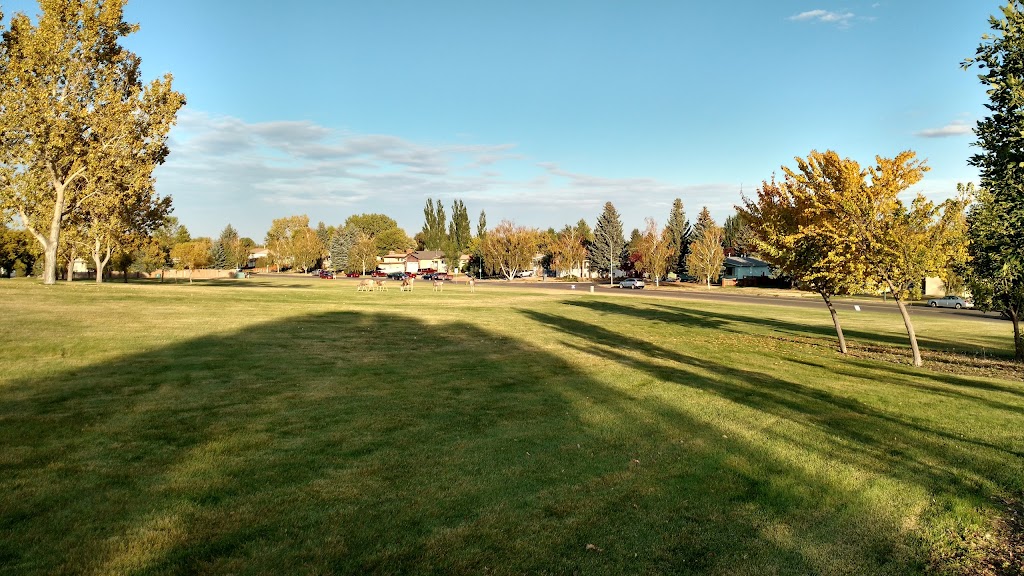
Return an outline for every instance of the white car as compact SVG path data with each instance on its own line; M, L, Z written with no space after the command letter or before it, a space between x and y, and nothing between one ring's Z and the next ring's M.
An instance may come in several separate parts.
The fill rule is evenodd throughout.
M932 299L928 300L928 306L933 307L945 307L958 309L965 308L973 308L974 306L973 302L964 299L958 296L951 295L940 298Z
M645 285L644 281L640 279L627 279L619 282L619 287L625 289L625 288L636 289L643 289Z

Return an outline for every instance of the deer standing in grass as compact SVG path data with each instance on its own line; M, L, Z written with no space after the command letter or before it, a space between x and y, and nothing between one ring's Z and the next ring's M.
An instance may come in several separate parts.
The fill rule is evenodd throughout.
M468 286L470 290L471 293L475 293L475 289L476 281L472 276L468 276Z
M438 280L437 279L433 280L433 291L443 291L443 287L444 283L442 280Z

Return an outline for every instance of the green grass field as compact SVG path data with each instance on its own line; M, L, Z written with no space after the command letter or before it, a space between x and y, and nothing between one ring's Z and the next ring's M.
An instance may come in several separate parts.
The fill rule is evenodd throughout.
M1002 537L998 519L1024 492L1024 386L1018 372L975 361L961 352L1010 355L1010 324L920 316L916 326L929 363L921 370L907 365L905 336L899 315L845 315L853 356L838 355L827 311L771 306L754 307L597 294L448 286L441 294L421 285L412 293L357 293L352 282L295 278L257 279L189 284L40 285L30 280L0 282L0 574L492 574L901 574L973 571Z

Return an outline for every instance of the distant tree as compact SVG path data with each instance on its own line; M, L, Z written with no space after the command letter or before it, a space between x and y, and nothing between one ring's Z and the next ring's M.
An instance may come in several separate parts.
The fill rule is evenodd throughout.
M251 239L245 239L249 242L243 243L236 229L229 223L221 232L217 242L222 246L224 253L224 257L222 265L215 263L214 266L221 269L242 267L247 261L249 252L254 244Z
M0 268L4 277L9 278L16 268L16 264L21 263L22 267L32 271L36 257L31 247L36 240L25 230L12 228L5 225L0 227Z
M0 44L0 117L0 170L9 182L0 186L0 210L12 207L44 251L43 282L55 284L62 225L90 204L94 214L116 207L110 198L126 191L143 193L155 166L162 163L168 152L165 142L185 97L171 89L171 75L142 86L139 58L120 44L120 40L138 28L123 21L123 2L69 2L61 0L41 0L39 17L35 21L23 13L14 14Z
M745 242L748 238L748 232L749 228L742 214L743 213L737 212L728 216L723 224L723 245L727 248L731 248L742 254L746 253L745 247Z
M422 231L422 236L425 250L443 250L444 246L447 241L447 220L444 208L439 198L436 202L428 197L424 210L424 225Z
M348 268L351 270L358 270L365 276L367 269L376 269L378 253L377 245L373 238L363 232L359 231L355 243L349 251L348 258Z
M710 214L708 207L704 206L698 216L696 223L692 226L691 237L695 239L703 235L703 230L708 226L716 224Z
M461 200L454 200L452 207L452 218L449 224L447 236L442 249L445 255L445 259L448 269L457 272L461 256L467 253L472 239L472 233L467 209Z
M189 280L191 284L193 280L193 273L196 268L201 268L209 265L210 261L211 245L211 241L205 237L197 240L187 242L175 245L172 249L171 256L175 263L176 268L189 271Z
M181 224L175 216L167 216L161 225L152 231L151 237L156 244L155 250L148 247L150 262L155 263L159 259L163 260L148 272L158 269L162 271L167 268L175 266L170 255L174 246L191 240L189 232L185 226ZM162 283L164 274L160 273Z
M695 237L690 246L690 252L687 257L687 268L690 273L704 280L709 290L712 282L717 280L720 276L724 258L722 247L723 232L709 216L700 223L699 235ZM702 215L706 212L706 208L702 211Z
M686 274L686 257L688 253L691 234L691 226L686 217L681 198L676 198L673 203L666 227L670 242L669 246L671 251L670 270L681 276Z
M265 242L269 250L272 254L279 270L282 265L299 267L297 251L297 238L305 238L306 231L312 232L309 226L309 218L305 215L297 215L273 220L271 226L266 235Z
M972 257L969 283L976 302L985 309L1001 309L1013 323L1016 361L1024 361L1024 340L1020 328L1020 320L1024 310L1024 137L1024 49L1024 7L1019 0L1011 0L1001 7L1001 16L989 18L991 33L983 35L974 57L962 62L965 69L977 66L981 72L978 77L987 90L989 115L978 122L975 131L977 152L968 162L979 169L981 186L976 206L972 208L968 221Z
M518 272L529 269L539 247L538 230L517 226L509 220L503 220L497 227L487 233L482 246L486 265L492 273L500 273L510 280L516 276Z
M578 222L575 227L567 225L560 232L555 235L548 248L551 255L551 266L557 271L565 271L572 275L577 268L582 273L583 264L587 257L587 240L585 234L588 229L581 229Z
M228 256L227 251L222 241L218 240L213 242L210 247L210 262L213 268L221 270L228 268Z
M637 257L635 266L637 270L644 274L650 275L656 286L660 286L660 279L665 276L669 268L673 254L671 246L672 240L672 232L669 228L659 231L656 222L648 217L645 221L645 229L638 240L635 250Z
M590 253L590 261L593 267L600 272L609 274L609 285L614 285L614 270L619 266L625 246L625 240L623 234L623 228L620 216L611 202L607 202L604 206L602 213L599 217L594 228L594 238Z
M478 220L477 229L477 237L482 238L486 235L487 227L487 223L485 211L481 210Z
M294 259L293 265L301 269L303 273L307 272L315 266L323 257L325 250L324 246L320 243L319 236L313 229L307 227L296 231L292 239L292 255Z
M345 222L343 226L352 226L372 239L377 247L378 257L393 251L402 251L415 247L415 242L400 228L395 220L383 214L362 214L350 216Z
M333 268L336 270L346 270L349 260L349 253L357 241L359 236L359 232L355 227L349 226L344 226L336 228L330 239L329 246L329 252ZM352 268L347 271L354 271Z

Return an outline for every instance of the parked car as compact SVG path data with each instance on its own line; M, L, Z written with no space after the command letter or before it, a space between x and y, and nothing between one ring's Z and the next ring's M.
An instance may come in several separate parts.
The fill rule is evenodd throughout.
M352 278L359 278L362 274L358 272L350 272L345 274L347 277Z
M373 277L386 277L387 275L388 274L380 270L376 270L371 273L372 278Z
M625 289L625 288L634 289L644 289L645 285L644 281L640 279L627 279L619 282L619 287Z
M959 309L964 308L973 308L974 304L970 300L966 300L958 296L945 296L945 297L934 299L930 299L928 302L928 306L933 307L943 307Z
M327 270L321 270L319 273L319 277L322 279L334 279L335 275L334 272Z
M439 273L433 273L432 278L433 280L448 281L452 280L452 276L446 273L437 272Z
M435 274L431 272L425 272L427 273L422 273L420 274L420 278L426 280L431 280Z
M531 277L535 274L533 270L523 270L525 271L521 271L516 275L521 278L526 278Z
M405 272L392 272L387 274L387 278L400 281L403 280L408 276Z

